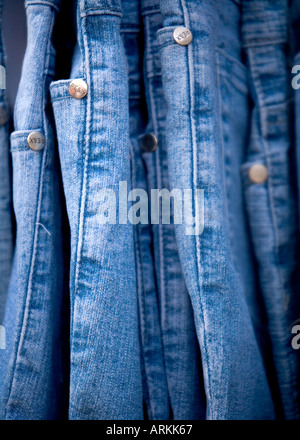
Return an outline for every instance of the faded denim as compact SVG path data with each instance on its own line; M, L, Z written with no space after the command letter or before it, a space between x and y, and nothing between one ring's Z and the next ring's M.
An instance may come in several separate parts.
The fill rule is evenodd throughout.
M219 94L217 61L220 50L236 70L241 60L241 42L239 36L239 8L235 2L202 2L161 0L163 26L157 33L161 53L163 85L168 108L166 132L170 182L171 188L202 188L205 194L205 228L201 236L186 236L183 225L175 225L179 254L193 307L197 332L201 351L205 388L207 399L207 419L272 419L275 415L270 390L262 357L256 338L244 290L242 276L247 275L247 267L241 274L232 257L229 226L226 216L226 201L221 126L219 122ZM193 30L193 42L187 46L180 46L174 42L172 35L174 28L181 25ZM233 89L231 97L241 99ZM215 46L221 46L217 52Z
M53 82L50 87L56 125L61 167L71 234L70 290L71 306L71 325L70 338L71 350L69 419L141 419L143 415L142 384L138 327L137 298L133 230L132 225L99 224L97 213L100 201L99 194L104 187L114 189L117 195L119 181L127 181L130 185L128 88L126 58L120 32L121 10L121 1L80 0L77 9L78 43L74 53L71 78L82 78L88 83L88 95L80 100L74 99L69 92L70 79Z
M172 216L170 224L162 224L161 212L159 225L147 225L139 224L134 227L135 237L137 281L139 300L140 326L144 373L144 398L146 405L147 417L151 419L205 419L205 401L200 356L192 309L179 260ZM160 56L155 32L161 25L161 15L158 6L146 1L141 3L141 11L137 1L134 9L131 1L122 1L123 15L121 29L128 59L129 87L130 129L132 184L134 188L144 188L150 195L151 189L169 188L168 168L165 137L166 103L164 99L161 79ZM144 133L154 133L158 139L158 149L154 152L143 152L139 141ZM145 105L148 111L145 117ZM140 31L144 27L144 35ZM151 255L151 246L154 251Z
M0 258L0 275L6 278L7 302L2 308L8 348L0 351L0 419L8 419L211 420L299 419L299 354L291 346L291 327L299 318L297 272L297 196L293 179L292 106L289 69L287 57L289 9L288 0L79 0L73 3L76 40L69 72L62 76L53 37L61 8L59 0L26 1L28 41L14 115L14 131L11 136L13 199L17 231L12 271L10 276L13 246L10 208L7 123L0 126L0 165L4 177L0 183L0 247L6 247ZM118 195L120 181L127 181L128 189L139 188L150 193L152 189L192 189L195 212L197 189L204 189L204 231L199 235L187 235L185 224L174 224L174 212L170 224L153 224L100 224L99 218L102 190L111 189ZM33 152L27 145L27 135L34 130L45 134L46 148ZM174 42L173 31L179 26L185 26L193 33L193 41L185 47ZM88 91L82 99L75 99L69 92L70 81L80 78L86 82ZM254 183L248 173L256 163L264 165L269 174L263 183ZM159 144L154 152L143 151L142 139L147 132L155 135ZM299 162L299 96L296 92L296 156ZM4 95L0 94L0 109L5 106ZM121 211L116 197L117 219ZM295 39L295 55L300 48ZM71 231L65 229L66 219Z
M62 417L63 395L63 374L61 324L62 296L63 292L63 264L62 253L60 181L54 134L47 106L49 102L49 84L53 75L55 53L50 41L59 1L27 1L26 5L27 9L28 41L14 113L14 131L11 135L11 145L13 176L13 202L16 219L16 246L13 270L4 321L10 349L0 351L0 361L2 376L0 392L0 409L1 419L56 419ZM40 151L33 151L27 145L27 135L33 131L40 131L46 136L46 147Z

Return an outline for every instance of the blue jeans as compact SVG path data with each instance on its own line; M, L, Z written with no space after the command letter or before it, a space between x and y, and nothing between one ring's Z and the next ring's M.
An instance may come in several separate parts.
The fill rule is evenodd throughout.
M162 78L168 109L166 120L166 133L170 182L171 188L188 188L192 185L195 195L197 187L205 190L205 226L202 235L186 235L184 225L175 225L179 254L194 311L195 321L201 352L207 404L207 419L262 419L274 418L274 409L264 364L255 333L243 285L251 264L246 259L246 267L241 271L242 261L238 265L232 255L238 247L232 248L231 227L226 214L227 194L233 195L233 190L226 188L226 165L223 154L235 154L229 148L230 144L223 147L222 138L230 142L223 134L220 119L220 91L218 73L218 59L225 58L222 63L228 63L232 72L233 87L228 88L233 108L240 103L242 115L247 116L246 101L241 94L246 87L245 83L240 86L243 70L240 66L241 46L239 35L240 12L237 3L231 1L221 2L206 2L161 0L163 27L157 32L162 64ZM174 42L172 34L177 26L184 26L193 31L193 41L188 46L182 46ZM245 138L245 122L241 117L241 124L234 127L240 146ZM244 231L233 231L241 236L242 256L249 243ZM235 215L234 208L240 205L241 189L237 188L235 204L229 208L233 210L231 217Z
M161 211L159 225L138 224L134 227L135 239L137 284L139 299L139 309L143 367L144 398L148 419L205 419L205 398L201 362L192 309L178 255L172 214L169 224L163 224ZM149 195L152 189L169 189L169 183L165 131L166 103L164 99L161 77L160 58L156 35L157 30L161 27L162 19L158 3L146 1L141 3L141 11L138 2L134 8L131 1L122 1L123 15L121 28L128 60L129 84L130 131L132 186L136 188L144 188ZM158 140L158 148L153 152L144 151L142 147L144 133L154 133ZM145 117L144 106L147 106L148 117ZM144 75L140 68L143 62L145 68ZM142 88L143 81L145 85L145 97ZM143 36L141 30L142 25L145 31Z
M291 347L291 326L298 318L297 289L292 282L296 267L296 208L290 161L290 97L286 54L288 11L286 0L228 0L220 1L171 0L78 0L73 6L76 13L76 40L70 71L63 79L57 74L57 54L52 42L61 2L57 0L26 1L29 37L15 110L15 126L11 138L13 198L17 232L12 271L12 246L8 183L7 125L0 126L0 152L6 181L0 181L0 208L7 217L0 218L0 244L7 248L0 271L6 272L7 299L1 324L5 327L7 348L0 351L0 419L8 419L204 419L299 419L298 353ZM150 195L153 190L190 191L195 225L175 222L175 198L171 200L172 210L169 224L160 213L158 222L111 221L110 200L116 209L111 220L122 218L122 210L132 205L119 194L119 182ZM196 229L198 190L204 190L204 230ZM181 46L173 36L179 25L191 30L193 41ZM34 131L46 137L41 149L32 149L28 140ZM71 81L81 79L87 92L76 97L69 88ZM100 207L108 206L100 220ZM146 146L147 135L155 145ZM107 189L116 195L109 200Z
M59 165L53 128L49 112L49 84L53 76L54 62L54 50L50 42L58 5L56 1L36 2L27 1L28 43L15 107L14 124L15 131L11 135L11 146L13 173L13 201L17 230L14 263L4 320L7 339L7 350L0 350L1 381L0 394L0 413L2 419L56 419L62 417L64 400L62 336L62 309L64 266L62 249L60 178ZM42 150L34 150L28 147L27 136L33 132L39 132L45 136L46 142Z
M1 86L0 93L0 173L1 177L0 184L0 281L0 326L3 322L5 306L9 281L10 277L12 263L13 249L13 233L11 191L10 161L9 152L9 112L7 103L5 85L6 81L5 62L4 45L1 35L0 42L0 59L1 77L0 82ZM3 1L0 1L0 17L2 17Z
M98 212L100 192L107 187L117 192L120 180L130 182L128 91L126 57L120 33L121 1L78 1L77 19L78 27L78 43L72 64L71 79L83 78L88 85L88 94L82 99L74 99L69 92L70 79L53 82L50 87L57 132L60 160L71 235L70 288L71 307L70 360L70 394L69 419L141 419L143 415L142 380L141 374L134 245L132 225L99 224Z
M298 371L298 352L291 347L291 329L293 321L299 317L299 301L297 308L295 302L298 290L293 291L292 282L293 274L296 268L296 219L294 190L292 184L290 158L291 136L291 127L289 122L290 108L289 98L291 89L287 67L286 55L288 15L288 1L265 1L262 8L261 1L243 0L242 5L242 43L246 53L246 64L249 75L249 84L253 106L251 117L251 129L246 159L241 169L244 193L254 250L259 269L260 284L267 315L267 326L271 342L272 359L278 386L279 401L277 407L277 416L289 419L299 418ZM258 184L251 181L249 171L254 164L263 164L268 171L268 177L265 182Z

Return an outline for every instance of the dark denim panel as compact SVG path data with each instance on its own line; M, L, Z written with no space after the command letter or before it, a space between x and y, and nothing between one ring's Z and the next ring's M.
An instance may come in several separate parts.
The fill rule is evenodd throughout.
M204 419L206 406L203 385L202 369L192 307L186 286L177 247L174 224L173 206L171 212L170 224L163 224L162 213L161 211L158 225L152 224L155 267L159 302L160 318L162 333L164 359L173 419ZM143 153L143 158L147 171L149 192L153 188L170 190L167 147L166 140L166 126L167 108L162 81L160 49L157 33L163 24L158 2L144 0L142 4L142 11L145 34L144 71L145 88L148 112L148 120L146 131L154 133L158 139L158 149L152 153Z
M170 406L163 347L162 332L160 321L159 305L153 253L153 238L150 224L140 224L134 225L135 259L137 279L137 287L139 302L139 321L141 344L142 349L141 354L143 370L143 392L146 411L145 418L152 420L166 420L170 418ZM146 132L147 114L145 107L145 102L143 78L143 62L144 42L143 29L139 7L140 1L122 0L123 15L121 23L121 31L127 58L128 72L129 96L130 151L132 187L144 189L150 194L147 182L147 176L149 172L146 168L139 142L140 137Z
M242 167L242 175L244 183L244 191L255 254L259 265L260 282L268 318L268 329L272 346L272 358L277 378L280 399L275 398L276 408L279 417L290 419L299 418L299 399L297 388L298 353L293 349L291 343L292 335L290 330L295 317L299 317L299 310L294 309L293 296L297 294L292 287L292 277L296 267L296 215L294 191L292 185L290 155L291 141L290 120L290 87L287 66L286 46L287 42L288 1L264 1L260 2L244 0L242 4L242 40L246 50L247 64L249 72L249 81L253 106L251 114L251 129L246 160ZM256 163L265 165L269 176L263 183L254 183L249 178L249 172Z
M6 57L4 49L4 44L2 32L0 34L0 174L1 178L0 183L0 326L3 323L4 313L8 287L12 264L14 242L13 244L13 221L11 199L11 183L10 168L9 145L9 121L10 117L7 103L6 88ZM3 0L0 3L0 28L2 29Z

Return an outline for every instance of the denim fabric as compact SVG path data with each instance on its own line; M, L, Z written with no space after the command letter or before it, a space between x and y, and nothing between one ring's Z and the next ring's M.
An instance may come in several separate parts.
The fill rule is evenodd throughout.
M300 169L300 93L295 91L296 151L292 151L292 92L288 61L288 42L295 64L299 64L300 8L296 1L291 15L289 0L79 0L61 5L61 0L26 0L28 41L14 114L14 130L10 138L13 190L10 194L9 132L5 90L0 90L0 321L6 332L6 349L0 348L0 419L168 420L299 419L299 352L291 347L292 325L299 322L300 310L297 237L297 196L293 179L293 167ZM170 225L163 222L162 208L157 224L142 222L134 225L121 220L123 208L130 208L142 189L148 193L150 209L152 189L192 191L192 210L196 217L197 189L204 190L204 229L198 232L184 224L176 224L173 198ZM28 147L27 137L33 130L45 134L46 148L35 152ZM174 41L173 32L179 26L186 26L193 34L192 42L183 47ZM87 95L75 100L68 88L73 79L83 79L87 85ZM249 173L255 164L264 165L269 175L263 183L254 183ZM158 139L158 149L149 153L143 149L143 135L151 133ZM127 192L137 188L135 200L121 200L120 182L127 183ZM14 248L12 229L11 195L16 218L16 243ZM115 201L115 222L100 220L105 205L108 220ZM73 59L59 66L68 46ZM3 43L0 38L0 66L5 64ZM68 9L71 24L63 21L62 8ZM60 41L59 25L65 27L65 41ZM108 189L114 193L114 199L103 196ZM295 34L289 42L288 32Z
M12 216L11 193L10 170L9 145L9 113L6 98L6 77L5 66L4 43L0 32L0 66L1 70L0 91L0 178L1 176L0 185L0 325L2 325L3 319L7 292L12 264L13 248L13 233ZM3 0L0 3L0 30L2 26L2 20Z
M217 41L216 54L217 82L218 90L219 122L221 149L220 153L223 161L223 184L225 191L225 220L228 224L228 229L232 261L236 269L242 291L246 299L257 340L267 368L270 351L270 345L267 331L266 314L259 283L257 266L254 255L250 235L247 213L244 200L244 191L240 168L246 159L251 107L247 77L247 69L242 62L241 47L237 47L235 53L228 40ZM240 13L238 8L234 6L229 17L223 17L220 27L226 36L234 27L238 31Z
M139 297L141 339L143 358L143 379L146 416L151 419L190 419L205 418L205 402L201 377L201 365L191 305L184 281L178 256L174 232L174 225L163 225L160 218L160 224L151 226L138 223L135 227L135 239L137 282ZM168 188L168 173L164 130L165 126L166 104L163 97L156 32L161 23L161 17L157 2L143 2L141 12L137 1L135 6L131 1L122 1L123 15L121 29L128 59L129 81L129 95L132 172L133 188L144 188L150 195L151 189ZM155 133L159 141L158 149L152 153L143 152L139 140L142 134ZM144 81L146 88L146 104L143 92L143 66L145 70ZM144 23L145 41L142 40L141 27ZM148 118L143 108L148 104ZM142 13L143 23L138 13ZM139 52L145 53L143 58Z
M241 47L239 35L239 8L236 2L206 2L161 0L163 27L157 33L160 46L163 85L168 108L166 132L170 182L171 188L193 188L196 195L196 188L204 189L205 211L205 221L203 235L186 235L184 225L175 225L179 254L193 306L197 332L200 343L207 403L207 419L263 419L274 418L274 409L266 374L247 304L241 277L233 263L228 222L226 218L226 197L225 193L221 127L219 123L219 96L217 58L216 47L222 42L222 51L226 51L229 57L240 61ZM181 46L175 43L172 36L175 27L184 25L193 32L193 41L187 46ZM233 93L232 100L240 100Z
M143 383L144 417L156 420L170 419L170 406L168 389L163 350L162 333L159 318L159 306L157 296L157 287L154 269L152 234L150 225L138 223L134 228L136 282L138 295L141 356L141 362ZM131 172L132 187L147 190L147 174L139 145L139 136L145 132L146 116L142 71L143 67L143 37L140 13L140 6L138 1L122 0L123 14L121 24L121 33L126 53L127 59L129 94L129 117Z
M290 66L292 74L291 81L296 79L297 84L296 87L300 84L298 67L296 74L292 69L296 66L300 66L300 3L296 0L292 1L292 8L290 14L290 38L291 54L290 52L291 59ZM293 89L294 95L294 106L295 116L294 120L295 128L294 126L295 134L295 150L294 155L296 166L295 172L297 181L298 220L298 230L300 231L300 170L300 101L300 92L299 88Z
M170 399L171 415L174 419L200 419L205 418L205 399L201 363L192 307L186 286L179 258L175 236L174 223L174 212L171 212L170 224L163 224L162 217L162 212L160 212L159 225L152 224L153 236L153 244L159 304L160 320L162 332L164 358ZM162 18L159 8L159 2L151 0L146 0L141 2L145 38L144 49L144 79L148 117L146 132L154 133L158 140L158 149L153 153L143 153L143 158L146 167L149 195L152 188L159 189L170 189L167 151L166 142L166 122L167 108L162 83L159 46L156 35L158 30L162 27Z
M4 44L1 31L0 36L0 60L1 70L0 109L0 208L0 323L1 327L0 334L0 396L5 373L4 365L8 363L9 349L11 342L9 328L6 324L5 315L9 317L8 324L14 320L14 316L9 316L7 309L7 296L11 271L13 252L13 237L12 214L11 191L10 161L9 152L9 121L8 107L6 97L6 78L5 65ZM3 0L0 3L0 22L2 30L2 24Z
M121 1L80 0L78 4L78 43L74 53L71 78L84 78L88 87L88 94L82 99L74 99L69 92L70 79L55 81L50 86L58 139L59 152L71 234L71 264L70 271L71 327L70 341L71 346L70 389L69 419L141 419L143 415L142 383L138 329L137 298L133 229L131 224L100 224L98 212L102 202L100 198L101 190L109 188L118 193L119 181L127 181L130 189L128 86L126 58L120 31Z
M253 107L251 117L251 129L246 161L242 167L244 191L255 254L259 265L260 282L268 318L268 329L272 345L272 357L277 377L281 404L277 406L278 416L288 419L299 418L299 398L297 390L298 353L291 346L291 328L295 313L293 299L293 291L291 285L292 275L296 267L296 222L295 201L293 192L289 159L289 151L291 143L289 118L290 110L289 100L291 87L288 80L286 52L288 15L288 2L280 0L272 1L256 1L242 0L242 41L245 48ZM264 164L268 171L268 179L261 184L251 182L248 175L250 167L257 163Z
M296 246L297 246L298 256L296 270L296 275L294 280L296 293L292 299L297 301L295 308L294 306L295 313L291 327L300 323L300 297L298 294L300 283L300 273L299 269L300 265L300 248L299 244L300 240L299 233L300 235L300 106L299 67L297 67L297 72L295 75L294 66L300 66L300 3L296 0L292 1L292 8L290 12L289 40L290 44L290 68L291 76L290 80L293 86L296 78L298 88L293 88L293 96L294 112L292 121L294 125L292 132L294 135L294 148L292 151L291 159L294 166L293 170L295 178L297 190L297 208L298 220L297 224L298 240ZM298 368L298 384L300 384L300 368ZM298 385L298 391L300 386Z
M14 264L4 321L7 325L7 337L11 344L0 360L3 377L0 392L1 396L0 411L2 419L51 419L62 418L63 389L61 331L61 322L63 274L61 222L60 178L53 129L50 122L48 109L49 97L49 83L53 77L54 59L54 51L51 42L52 31L59 2L49 1L27 1L28 41L16 103L14 118L14 131L11 135L11 146L13 170L13 201L17 226L16 248ZM33 131L39 131L45 134L46 146L42 151L33 151L27 145L27 135Z

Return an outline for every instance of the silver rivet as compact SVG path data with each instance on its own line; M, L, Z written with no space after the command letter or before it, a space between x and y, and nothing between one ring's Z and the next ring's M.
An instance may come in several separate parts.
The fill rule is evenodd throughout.
M254 164L249 170L249 179L254 183L259 183L257 184L263 183L267 180L268 176L268 172L267 167L261 164Z
M188 29L182 26L180 26L175 29L173 33L173 37L176 43L184 46L189 44L190 43L191 43L193 36L192 37L192 32Z
M69 92L71 95L73 97L77 99L81 99L86 96L87 92L87 85L85 81L81 79L76 79L72 81L69 86Z
M151 152L155 151L158 145L158 140L156 136L152 133L146 133L140 137L140 147L146 152Z
M39 132L35 131L33 132L32 132L28 135L27 140L28 146L33 150L37 151L42 150L45 146L46 140L43 134Z

